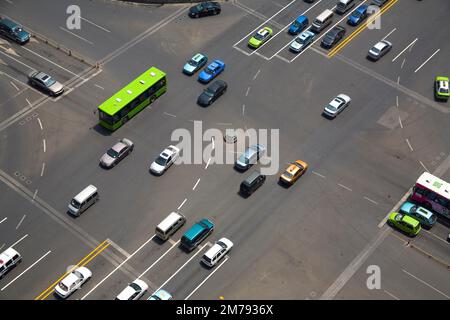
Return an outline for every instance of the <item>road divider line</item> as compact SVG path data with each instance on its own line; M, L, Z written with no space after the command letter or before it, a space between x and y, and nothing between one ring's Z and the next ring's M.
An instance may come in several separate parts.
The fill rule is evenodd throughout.
M397 28L395 28L389 32L386 36L381 39L384 40L388 37L395 31L396 31Z
M23 240L28 237L28 234L25 235L20 239L10 246L10 247L14 247L15 246Z
M24 220L26 216L26 213L21 219L16 227L16 230L18 230L18 229Z
M430 60L441 50L439 49L437 49L430 57L417 68L414 72L415 73L416 73Z
M41 172L41 176L40 174L41 178L44 174L45 166L45 162L43 162Z
M3 218L0 222L0 224L7 220L7 217Z
M419 278L407 271L408 270L402 269L402 271L415 279L429 287L439 293L444 296L448 299L450 300L450 296L447 295L441 291L431 285Z
M333 57L336 54L352 40L364 30L377 18L380 16L393 6L398 0L391 0L391 2L389 3L378 12L372 16L370 16L366 23L363 24L354 31L350 36L346 38L333 49L332 49L328 55L329 58ZM351 14L351 10L350 12L344 18ZM342 19L338 22L340 22L344 19Z
M80 299L83 300L90 294L105 281L113 274L118 270L126 263L147 244L154 239L155 235L153 235L147 240L137 249L121 263L112 271L105 277L99 282L85 295Z
M217 272L222 265L227 261L228 261L229 257L227 256L226 256L224 261L213 270L198 286L183 300L188 300L205 282L216 272Z
M110 246L109 245L109 243L105 240L84 257L75 265L69 270L63 274L60 278L53 283L46 289L33 300L45 300L54 290L54 286L58 283L65 277L78 267L80 266L84 266L86 264L82 264L99 250L104 247Z
M49 251L46 253L31 265L16 277L1 289L0 291L3 291L5 289L18 279L29 270L42 260L49 254L52 252L50 251Z
M43 130L42 122L41 122L40 118L37 118L38 123L40 127L40 130Z
M407 46L398 54L392 59L392 62L395 62L397 59L399 57L409 48L413 46L418 39L419 38L416 38Z
M325 176L314 171L312 171L312 173L322 178L327 178Z
M199 183L201 179L199 178L195 184L192 190L194 191Z
M409 147L412 153L414 151L410 143L408 138L405 139L405 140Z
M187 200L187 198L185 198L178 208L179 211L183 205L184 205Z
M152 268L162 259L164 258L164 256L168 254L180 241L179 239L177 242L173 243L171 247L162 255L153 263L143 272L139 275L137 279L140 279L142 277Z

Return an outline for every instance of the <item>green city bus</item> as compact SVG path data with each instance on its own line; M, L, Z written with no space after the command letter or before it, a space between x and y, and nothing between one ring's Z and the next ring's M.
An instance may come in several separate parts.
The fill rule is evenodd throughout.
M114 95L104 102L98 107L99 119L99 124L105 128L114 131L124 124L140 111L153 102L161 95L166 92L167 88L166 74L160 70L154 67L153 67L146 71Z

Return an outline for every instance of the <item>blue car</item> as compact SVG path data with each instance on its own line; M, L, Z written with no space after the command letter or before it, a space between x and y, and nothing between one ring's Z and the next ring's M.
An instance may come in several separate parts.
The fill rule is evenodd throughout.
M347 23L352 26L356 26L366 19L368 15L368 5L361 5L361 6L354 10L350 16L348 18Z
M187 74L188 75L192 75L205 65L206 65L208 59L206 55L199 53L198 53L192 57L184 66L183 69L183 73Z
M203 83L207 83L211 81L212 80L223 71L225 67L225 63L221 61L216 59L207 67L200 72L198 79L199 82Z
M292 23L288 30L289 34L293 35L297 35L298 34L302 31L308 26L309 22L307 17L303 15L301 15Z

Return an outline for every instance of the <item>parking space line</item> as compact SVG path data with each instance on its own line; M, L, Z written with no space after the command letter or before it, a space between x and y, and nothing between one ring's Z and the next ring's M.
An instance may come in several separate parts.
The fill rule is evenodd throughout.
M81 19L101 29L106 32L110 33L111 31L103 27L98 25L91 21L85 18L80 16Z
M400 299L391 293L384 289L383 290L384 292L396 300L400 300Z
M15 58L10 55L0 51L0 55L1 54L9 58L22 65L27 67L28 68L33 71L35 71L37 70L32 67L26 64ZM2 73L4 73L3 71ZM20 80L19 82L21 82Z
M176 247L176 246L180 241L179 239L177 242L173 243L171 247L162 255L153 263L145 270L139 275L137 279L140 279L142 277L152 268L162 259L174 248Z
M312 171L312 173L323 178L327 178L325 176L318 173L314 171Z
M297 0L292 0L291 2L282 8L269 18L264 22L258 26L258 27L254 29L241 39L232 46L235 47L236 47L241 41L245 39L250 35L260 28L268 22L274 17L291 5L291 4L295 2Z
M10 80L10 84L18 91L21 90L11 81Z
M29 98L27 98L25 99L31 109L32 105L31 102L27 99Z
M447 243L447 241L441 238L432 232L429 231L422 228L422 231L426 233L431 235L432 236L445 243L446 245Z
M7 217L3 218L0 222L0 224L7 220Z
M52 252L50 251L49 251L46 253L31 265L16 277L1 289L0 291L3 291L5 289L18 279L29 270L43 259L49 254Z
M394 28L394 29L390 31L387 35L382 38L382 40L384 40L388 37L395 31L396 31L397 28Z
M21 219L16 227L16 230L18 230L18 229L24 220L26 216L25 214Z
M431 285L419 278L415 276L409 272L404 269L402 269L403 272L409 275L415 279L429 287L439 293L444 296L448 299L450 300L450 297L441 291L437 289Z
M205 282L216 272L217 272L222 265L227 261L229 260L229 256L226 256L223 262L214 269L199 285L183 300L188 300Z
M408 138L405 139L405 140L409 147L412 153L414 150L411 145Z
M41 171L41 175L40 176L42 177L44 173L45 167L45 162L43 162Z
M250 56L250 54L236 46L233 47L233 48L248 56Z
M192 189L194 191L199 183L201 179L199 178Z
M10 246L10 247L14 247L15 246L19 243L24 239L28 237L28 234L27 234L20 239Z
M205 169L207 169L210 163L211 159L212 158L209 158L205 167Z
M430 57L417 68L414 72L415 73L416 73L431 59L441 50L439 49L437 49Z
M392 62L395 62L397 58L401 56L407 49L413 46L418 39L419 38L416 38L407 46L398 54L392 59Z
M187 198L185 198L183 202L182 202L178 208L179 211L183 205L184 205L187 200Z
M351 191L353 190L348 187L339 183L338 184L339 186L349 191Z
M363 198L372 203L376 205L377 205L379 204L375 201L365 196Z
M168 279L155 291L157 291L159 290L167 284L172 278L176 276L176 274L180 271L197 255L205 248L206 244L201 247L199 247L199 250L189 259Z
M74 33L62 27L58 27L62 30L82 40L92 45L94 44L94 43Z

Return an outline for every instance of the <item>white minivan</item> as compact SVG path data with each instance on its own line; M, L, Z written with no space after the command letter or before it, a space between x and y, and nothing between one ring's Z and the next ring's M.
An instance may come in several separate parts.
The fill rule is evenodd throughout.
M158 237L162 240L165 241L180 228L183 226L186 221L186 220L185 216L180 213L174 212L172 212L157 226L155 232Z
M83 212L97 201L99 200L99 195L96 187L92 185L89 185L73 198L68 207L68 212L75 216L80 216Z
M333 13L334 12L326 8L320 15L315 18L311 26L311 31L316 32L314 33L319 33L324 29L332 22Z
M13 268L19 263L21 262L22 258L20 254L15 250L11 247L10 247L0 254L0 279L8 272Z
M340 14L344 14L345 13L353 7L354 7L355 3L355 0L338 0L336 7L336 13Z

